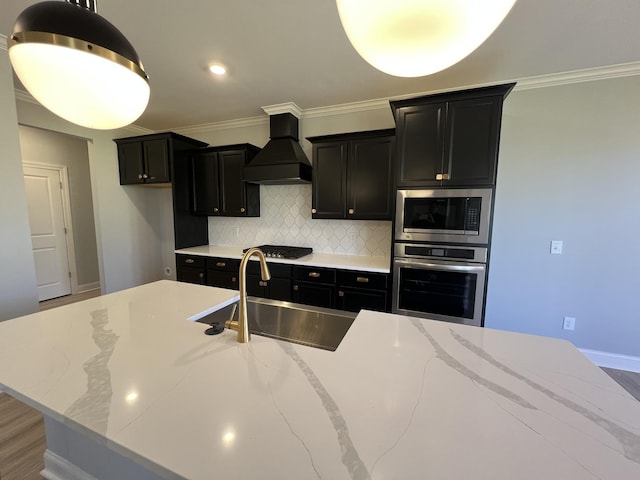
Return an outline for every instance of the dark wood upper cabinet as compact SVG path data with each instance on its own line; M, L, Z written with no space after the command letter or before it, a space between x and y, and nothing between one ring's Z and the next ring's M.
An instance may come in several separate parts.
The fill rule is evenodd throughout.
M152 139L128 141L117 139L120 177L120 185L135 184L166 183L171 182L171 167L170 163L171 155L171 146L168 138L156 138Z
M393 184L395 147L394 149L394 129L307 138L313 145L312 218L337 219L390 220L393 212L391 191Z
M231 216L245 217L260 216L259 185L243 182L243 168L257 153L261 149L249 144L218 147L211 147L199 150L193 153L192 162L192 210L195 215L217 216Z
M193 149L205 147L206 143L171 132L161 133L116 139L121 185L140 185L163 184L172 186L175 244L176 249L208 244L208 223L206 218L193 216L191 212L191 168L190 159Z
M396 121L397 133L397 187L445 186L490 186L495 184L499 139L503 101L515 84L507 84L391 102Z

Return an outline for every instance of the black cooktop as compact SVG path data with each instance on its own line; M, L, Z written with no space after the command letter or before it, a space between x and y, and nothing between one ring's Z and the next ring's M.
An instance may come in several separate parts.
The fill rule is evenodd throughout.
M264 253L266 257L289 259L296 259L312 253L312 248L308 247L280 246L281 245L264 245L256 247ZM243 249L243 253L249 249Z

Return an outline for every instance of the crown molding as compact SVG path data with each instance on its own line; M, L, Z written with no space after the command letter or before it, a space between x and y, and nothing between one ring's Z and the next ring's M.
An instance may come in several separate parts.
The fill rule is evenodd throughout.
M299 106L292 102L283 103L267 106L262 106L263 111L268 115L273 115L285 113L290 113L300 119L303 115L303 110Z
M514 90L526 90L594 81L638 75L640 74L640 62L629 63L564 72L560 73L523 78L518 80Z
M0 50L8 51L8 45L7 41L8 37L0 33Z
M193 134L210 131L216 131L229 129L267 125L268 123L268 117L262 116L257 116L255 117L250 117L226 121L215 122L182 127L176 127L170 130L185 134L183 135Z

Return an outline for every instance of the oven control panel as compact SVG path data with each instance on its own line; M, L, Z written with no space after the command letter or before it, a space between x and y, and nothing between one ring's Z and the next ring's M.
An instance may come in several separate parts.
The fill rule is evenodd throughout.
M487 248L481 247L453 246L399 243L396 243L394 247L394 256L408 258L427 258L447 260L459 260L483 263L487 262Z

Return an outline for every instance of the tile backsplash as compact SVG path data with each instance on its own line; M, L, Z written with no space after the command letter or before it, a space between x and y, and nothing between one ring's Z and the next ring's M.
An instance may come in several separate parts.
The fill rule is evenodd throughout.
M320 220L311 218L311 185L263 185L260 187L261 217L254 218L209 217L209 244L214 245L227 245L247 247L265 244L273 244L312 247L314 252L368 256L389 256L391 245L391 221L378 221Z

